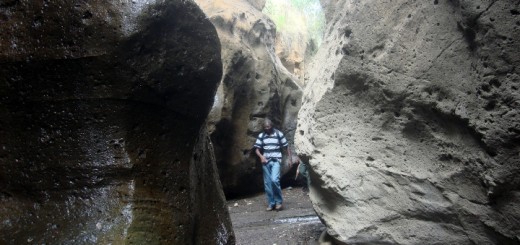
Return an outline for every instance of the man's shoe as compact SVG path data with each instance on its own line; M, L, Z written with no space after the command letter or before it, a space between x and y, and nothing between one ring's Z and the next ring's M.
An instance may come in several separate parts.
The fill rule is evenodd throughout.
M272 206L268 206L266 209L266 211L272 211L273 209L273 207Z
M282 204L278 204L275 206L275 210L281 210L282 208Z

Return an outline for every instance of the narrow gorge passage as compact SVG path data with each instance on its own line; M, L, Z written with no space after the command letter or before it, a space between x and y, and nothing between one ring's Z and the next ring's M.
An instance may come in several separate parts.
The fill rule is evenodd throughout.
M520 25L520 0L182 0L54 1L0 0L0 244L317 244L322 231L335 244L520 244ZM266 211L261 162L250 151L267 117L285 134L291 149L309 164L312 182L308 197L292 182L282 182L293 187L283 189L286 200L282 211ZM292 180L295 175L283 159L281 173Z

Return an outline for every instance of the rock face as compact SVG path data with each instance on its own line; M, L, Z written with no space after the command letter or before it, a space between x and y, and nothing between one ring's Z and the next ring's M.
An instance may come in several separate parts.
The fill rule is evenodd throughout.
M222 44L223 78L217 93L210 117L209 124L212 141L214 145L218 166L224 190L228 196L263 190L262 174L260 164L254 156L250 156L249 152L257 135L261 132L263 120L266 116L272 119L276 127L283 131L291 142L296 126L296 116L300 107L302 91L294 77L283 66L274 51L275 41L275 27L269 19L247 1L221 0L196 0L200 7L210 17L210 21L215 25Z
M277 55L280 59L285 68L297 77L300 86L303 86L304 79L305 65L307 45L306 41L307 39L307 34L303 32L295 33L290 33L277 32L276 43L275 51ZM302 19L301 22L305 22Z
M216 171L212 148L204 125L221 75L220 45L215 29L192 1L93 1L76 3L69 1L3 1L0 5L0 175L0 244L36 243L41 244L219 244L234 243L232 228Z
M300 111L295 146L311 160L313 183L310 196L316 210L336 238L349 244L520 244L520 154L520 73L520 5L514 1L332 1L326 6L328 25L325 40L309 70L309 85L305 88L303 105Z
M257 9L257 10L262 11L262 10L264 7L266 3L266 0L247 0L251 5Z

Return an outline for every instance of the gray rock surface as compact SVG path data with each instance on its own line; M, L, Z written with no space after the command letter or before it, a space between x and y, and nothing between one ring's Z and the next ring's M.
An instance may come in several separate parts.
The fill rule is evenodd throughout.
M262 11L262 10L264 7L266 3L266 0L247 0L251 5L257 9L257 10Z
M222 71L219 40L215 29L193 1L137 1L1 1L0 9L0 244L233 244L234 240L231 224L215 168L215 163L205 124Z
M215 99L208 123L223 187L227 195L231 196L263 190L263 184L261 166L256 157L250 156L249 152L257 135L261 132L263 120L266 116L271 118L277 128L283 131L291 142L296 128L296 118L301 102L302 91L295 77L285 69L274 51L275 41L275 28L273 22L247 1L221 0L198 0L196 1L215 26L222 44L223 77ZM289 168L284 168L285 173Z
M321 1L330 5L326 6L328 25L324 42L309 70L309 85L305 88L295 141L299 151L309 157L312 171L311 201L333 236L349 244L520 244L520 222L520 115L520 75L520 5L517 1L338 1Z

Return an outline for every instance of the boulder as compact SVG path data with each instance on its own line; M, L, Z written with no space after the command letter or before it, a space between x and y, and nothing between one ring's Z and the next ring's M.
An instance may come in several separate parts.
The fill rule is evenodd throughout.
M520 95L519 90L520 84L520 24L519 5L509 1L369 1L321 1L332 5L326 6L328 24L324 41L308 71L309 82L304 92L303 104L299 114L295 144L298 150L310 159L312 183L311 196L316 211L337 240L351 244L520 244L520 208L517 204L520 200Z
M215 29L193 1L58 1L2 1L0 6L0 195L0 244L13 244L234 244L234 237L220 182L216 176L215 163L205 124L222 71L219 40Z
M268 117L274 122L274 126L286 134L288 140L292 142L293 137L296 126L296 118L301 102L302 88L298 85L297 78L285 69L275 51L275 27L273 22L247 1L219 0L198 0L196 1L215 26L222 44L223 75L208 122L222 184L226 195L230 197L259 191L263 190L262 168L256 156L250 151L258 134L262 131L262 125L264 118ZM286 164L284 172L289 171Z

